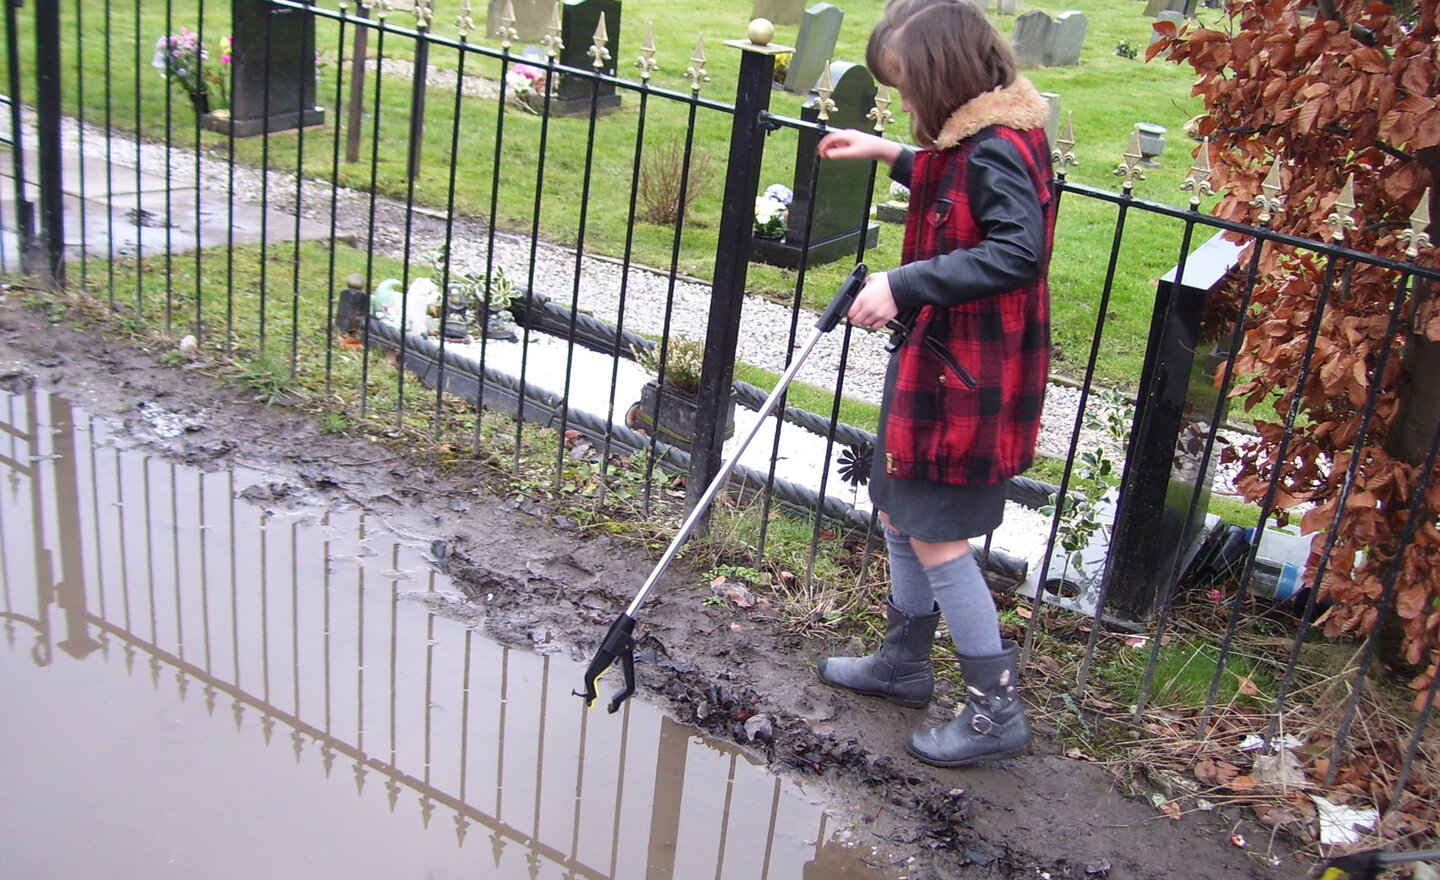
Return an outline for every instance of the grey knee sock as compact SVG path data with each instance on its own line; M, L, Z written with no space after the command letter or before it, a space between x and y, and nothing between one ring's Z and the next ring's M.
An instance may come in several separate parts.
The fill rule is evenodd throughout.
M972 551L961 556L924 570L958 652L970 656L992 656L1001 653L998 617L993 599Z
M935 607L935 597L925 570L911 546L909 536L885 527L891 579L891 601L897 609L911 615L931 614Z

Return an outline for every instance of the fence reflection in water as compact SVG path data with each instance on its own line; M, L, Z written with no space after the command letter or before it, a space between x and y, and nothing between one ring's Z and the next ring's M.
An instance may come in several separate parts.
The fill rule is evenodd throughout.
M679 877L695 864L715 865L715 877L803 877L820 863L860 866L859 856L835 851L825 810L793 785L767 774L732 747L716 746L642 705L628 705L619 723L589 725L589 712L568 694L580 664L503 647L430 609L450 597L448 581L429 565L419 543L402 540L369 515L316 509L285 500L285 485L256 470L201 472L133 449L105 422L87 417L62 398L33 392L3 395L1 460L8 489L0 500L0 574L3 578L7 679L26 667L66 679L65 665L123 664L129 679L149 677L155 693L174 695L245 738L260 733L269 748L293 748L296 762L369 800L383 797L400 817L413 809L430 832L451 826L461 849L483 834L499 875L592 877ZM142 808L151 798L126 795L127 804L94 803L99 810ZM113 746L131 755L146 744Z

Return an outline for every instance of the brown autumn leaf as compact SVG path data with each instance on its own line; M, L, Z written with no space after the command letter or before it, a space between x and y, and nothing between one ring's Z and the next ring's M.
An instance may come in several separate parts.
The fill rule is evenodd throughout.
M1196 778L1203 783L1212 787L1222 787L1239 775L1239 768L1232 764L1223 760L1206 758L1197 763L1193 771Z

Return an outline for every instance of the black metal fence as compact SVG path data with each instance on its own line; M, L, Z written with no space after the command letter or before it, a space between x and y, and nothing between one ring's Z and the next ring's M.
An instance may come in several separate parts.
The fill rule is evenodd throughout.
M717 50L698 41L678 91L651 82L662 48L604 1L561 5L535 38L502 15L481 30L467 2L440 14L424 0L402 14L388 4L237 0L232 4L133 2L39 4L33 34L8 11L14 199L5 205L4 266L44 274L208 356L233 360L251 385L277 395L301 388L328 397L340 418L382 421L487 455L533 494L652 510L682 475L692 501L721 469L728 434L741 431L844 271L857 261L894 259L900 229L874 221L876 170L845 179L813 159L813 143L830 127L889 126L887 97L858 65L831 63L797 117L770 112L777 47L736 40ZM1390 336L1440 273L1419 264L1427 220L1416 220L1408 251L1376 255L1346 248L1342 210L1333 240L1311 241L1270 231L1266 217L1282 208L1279 191L1262 192L1258 226L1203 214L1207 169L1191 169L1188 207L1143 200L1131 191L1148 158L1136 140L1122 161L1119 193L1067 181L1075 137L1055 125L1060 238L1052 271L1053 298L1082 302L1094 321L1087 351L1067 350L1041 443L1053 465L1013 482L1011 526L984 540L990 573L1031 600L1026 648L1049 622L1078 612L1149 637L1134 718L1145 718L1181 605L1220 587L1223 610L1203 719L1221 707L1237 636L1293 595L1294 626L1253 729L1270 744L1281 731L1299 685L1298 661L1325 606L1318 589L1345 514L1301 540L1274 525L1280 484L1273 480L1257 505L1212 513L1212 495L1232 492L1218 449L1245 433L1244 413L1230 412L1237 352L1263 264L1278 251L1324 266L1309 335L1296 349L1297 388L1317 369L1315 341L1328 304L1362 266L1391 278ZM871 587L871 510L841 473L872 441L885 339L841 328L825 338L758 448L741 460L724 528L755 569L785 568L777 583L798 601L815 601L818 585L845 581L852 595ZM1100 377L1105 349L1128 344L1113 328L1112 293L1146 272L1159 276L1140 375ZM1388 807L1406 803L1406 783L1435 760L1425 739L1435 684L1400 747L1387 755ZM776 179L792 191L787 228L776 238L756 238L757 197ZM1366 689L1352 687L1329 739L1332 774L1356 749L1347 735ZM732 103L706 96L709 51L739 54ZM1394 365L1361 364L1369 377L1358 451ZM1106 225L1112 232L1108 254L1076 253L1065 237ZM1433 532L1433 514L1418 501L1395 559ZM758 263L782 267L783 294L746 295ZM1378 634L1360 640L1346 675L1361 682L1371 670ZM1281 415L1280 449L1308 428L1294 406ZM1092 628L1077 687L1084 692L1103 628ZM194 46L205 47L218 77L195 79ZM664 421L682 397L696 404L688 422ZM1433 479L1438 433L1418 471Z

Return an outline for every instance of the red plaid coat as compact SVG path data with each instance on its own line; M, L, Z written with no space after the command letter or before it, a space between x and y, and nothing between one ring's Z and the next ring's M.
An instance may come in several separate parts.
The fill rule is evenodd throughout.
M892 289L902 310L919 305L913 330L895 356L899 358L895 385L890 389L885 430L884 468L890 477L962 484L990 484L1013 477L1032 464L1048 375L1050 344L1047 272L1054 225L1049 148L1042 129L990 125L946 148L916 151L910 177L911 196L901 268L891 273ZM970 208L972 154L982 143L1003 138L1018 154L1038 204L1025 209L1042 224L1043 251L1020 260L1030 279L1009 290L985 291L985 285L947 277L959 289L919 290L915 287L950 287L920 265L907 277L906 266L960 249L974 249L986 242L986 233ZM950 265L968 278L982 279L987 271L1015 273L1015 254L1006 255L1007 267L985 265L987 250L975 250L975 260Z

